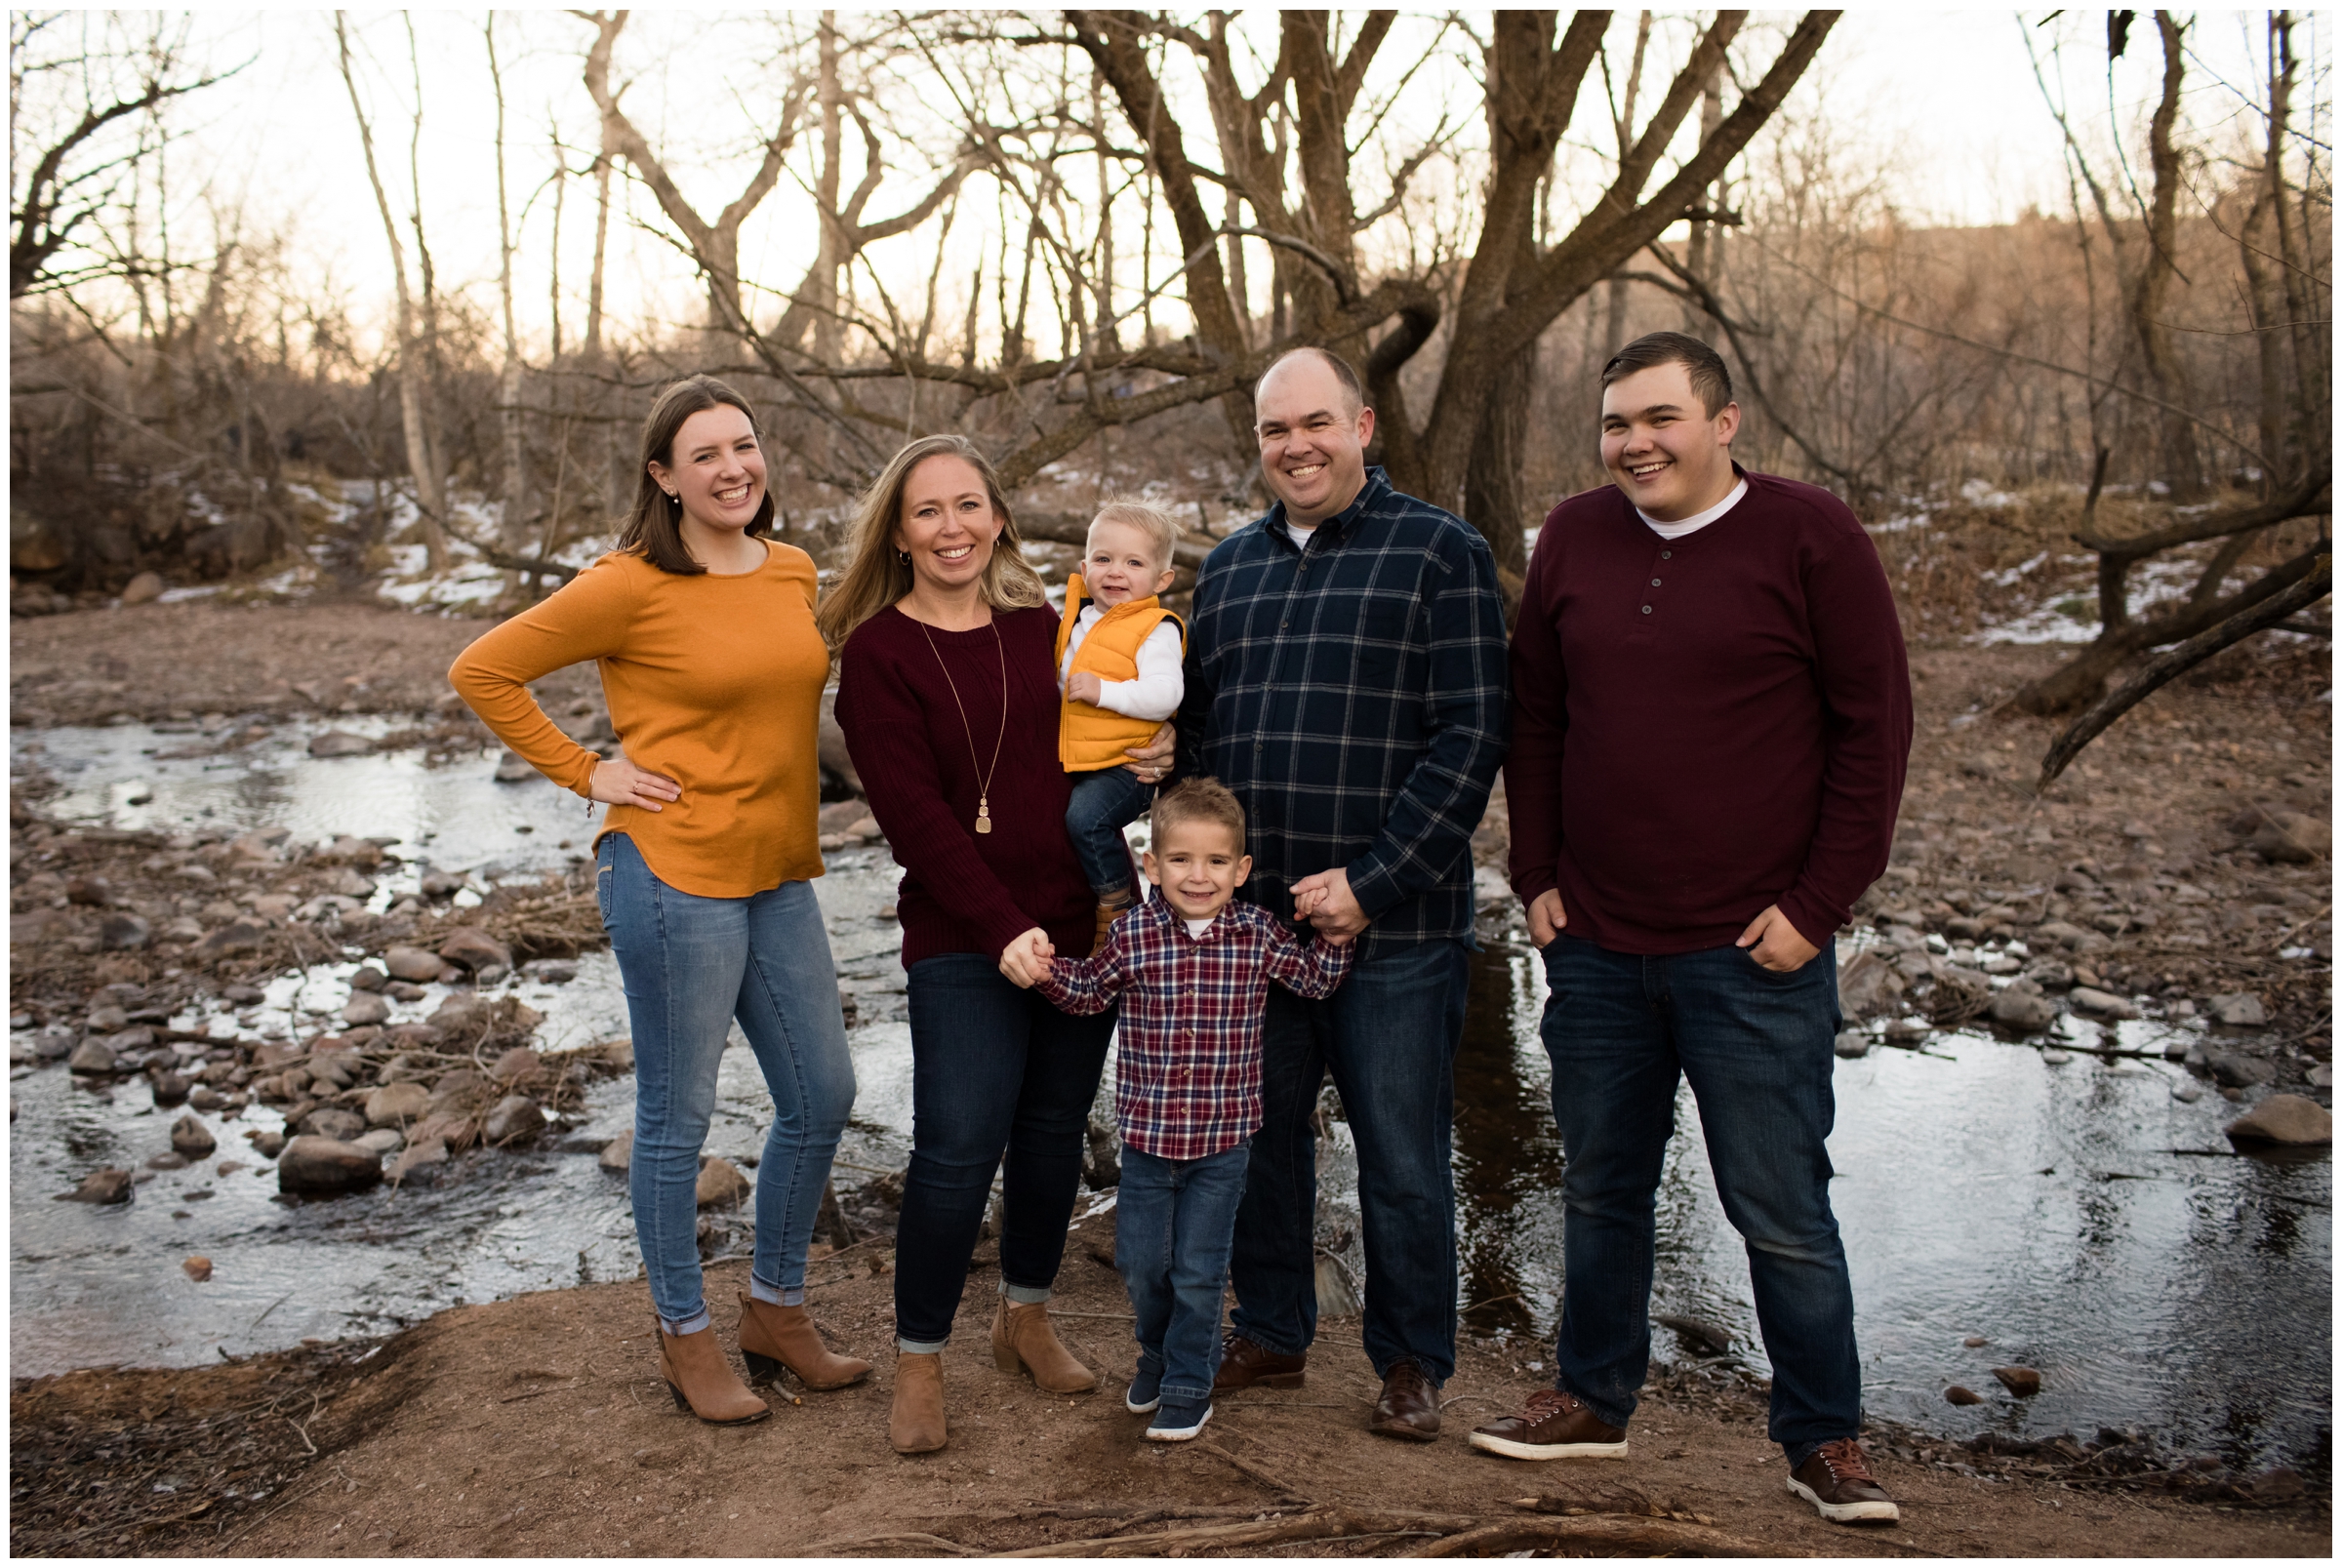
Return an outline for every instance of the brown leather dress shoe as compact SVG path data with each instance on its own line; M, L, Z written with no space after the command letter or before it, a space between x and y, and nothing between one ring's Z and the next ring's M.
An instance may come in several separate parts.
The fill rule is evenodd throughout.
M1275 1352L1232 1332L1224 1335L1221 1363L1215 1378L1213 1392L1220 1395L1256 1385L1269 1387L1287 1388L1304 1387L1307 1351L1291 1354Z
M1843 1438L1827 1442L1790 1474L1788 1490L1814 1506L1824 1519L1838 1523L1893 1523L1899 1520L1899 1508L1871 1474L1866 1458L1855 1439Z
M1472 1447L1513 1459L1542 1461L1575 1458L1626 1459L1630 1450L1625 1429L1605 1424L1578 1397L1563 1390L1544 1389L1531 1394L1522 1413L1474 1427L1468 1440Z
M1385 1378L1369 1429L1378 1434L1408 1440L1429 1442L1435 1439L1441 1427L1437 1389L1414 1361L1403 1359L1394 1363Z

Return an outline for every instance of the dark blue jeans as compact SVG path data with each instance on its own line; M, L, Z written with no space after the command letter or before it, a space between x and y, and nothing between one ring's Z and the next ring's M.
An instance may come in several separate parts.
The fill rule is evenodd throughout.
M1116 1205L1116 1263L1133 1305L1141 1371L1157 1373L1167 1401L1208 1402L1221 1356L1220 1326L1236 1213L1244 1189L1250 1141L1192 1161L1167 1159L1123 1146Z
M1461 939L1437 939L1389 950L1357 964L1333 996L1312 1002L1272 985L1264 1025L1264 1126L1255 1136L1246 1191L1237 1216L1232 1273L1238 1304L1232 1320L1235 1331L1272 1351L1299 1354L1312 1343L1316 1324L1314 1282L1315 1138L1312 1121L1320 1086L1330 1069L1357 1148L1366 1265L1363 1346L1379 1377L1400 1359L1412 1359L1434 1384L1452 1376L1457 1309L1457 1266L1450 1144L1453 1115L1453 1062L1461 1039L1469 975L1469 948Z
M1551 989L1541 1032L1553 1065L1552 1098L1566 1155L1563 1306L1556 1340L1556 1387L1578 1395L1607 1424L1626 1426L1647 1372L1657 1193L1680 1075L1691 1084L1721 1206L1746 1244L1760 1332L1774 1371L1768 1432L1798 1465L1822 1442L1858 1435L1861 1389L1849 1274L1829 1196L1835 1034L1839 1024L1834 942L1795 974L1772 973L1733 945L1668 956L1624 955L1563 934L1543 950Z
M1087 1122L1115 1018L1115 1011L1076 1018L1005 979L989 955L959 952L923 959L909 971L909 1007L913 1064L913 1141L897 1235L896 1332L904 1343L935 1345L949 1340L995 1174L1005 1159L1000 1267L1005 1285L1046 1291L1056 1277L1078 1186Z
M1067 812L1067 830L1090 884L1102 900L1129 889L1133 884L1132 861L1121 830L1149 811L1154 790L1122 766L1075 775Z

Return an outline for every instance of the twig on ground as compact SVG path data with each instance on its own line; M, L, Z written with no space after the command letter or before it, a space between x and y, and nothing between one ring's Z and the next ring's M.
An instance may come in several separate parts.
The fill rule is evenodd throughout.
M1287 1480L1244 1460L1208 1438L1198 1438L1196 1442L1197 1447L1222 1459L1246 1476L1277 1490L1280 1495L1309 1502L1308 1496Z

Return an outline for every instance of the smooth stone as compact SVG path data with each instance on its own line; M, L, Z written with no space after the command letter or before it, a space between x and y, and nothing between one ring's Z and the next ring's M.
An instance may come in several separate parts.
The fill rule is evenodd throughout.
M256 1152L264 1159L274 1159L280 1155L288 1141L285 1132L273 1129L260 1129L247 1134L247 1138Z
M387 1177L395 1183L401 1181L413 1171L423 1167L446 1163L450 1156L447 1144L440 1138L431 1138L410 1146L389 1162L385 1170Z
M2048 1065L2062 1065L2070 1064L2073 1060L2073 1054L2054 1048L2046 1048L2041 1053L2041 1061Z
M747 1177L728 1161L719 1157L710 1157L701 1168L696 1186L697 1206L703 1208L737 1205L752 1191L752 1185Z
M543 1062L536 1052L527 1047L514 1047L502 1054L490 1069L493 1077L502 1082L513 1082L529 1076L540 1069Z
M152 935L148 922L134 913L115 911L108 914L101 924L99 936L101 947L105 950L134 950L145 947L151 943Z
M361 990L353 992L339 1014L346 1025L378 1025L386 1022L389 1016L388 1005L384 998L370 991Z
M87 1176L72 1192L59 1195L61 1200L102 1205L116 1204L128 1201L132 1195L135 1180L132 1172L107 1166Z
M625 1172L629 1169L635 1135L632 1129L627 1129L606 1144L600 1152L597 1162L602 1169L615 1172Z
M1970 1406L1980 1404L1985 1402L1982 1396L1959 1385L1952 1385L1945 1389L1945 1396L1948 1402L1957 1406Z
M2306 1097L2282 1093L2271 1095L2224 1130L2232 1143L2299 1146L2331 1145L2331 1112Z
M266 928L250 920L238 919L212 932L197 945L197 957L207 958L242 955L257 949L266 941Z
M2070 1002L2077 1011L2119 1020L2134 1019L2138 1017L2137 1007L2126 999L2090 986L2077 985L2070 993Z
M152 1155L144 1162L147 1169L157 1171L167 1171L186 1168L191 1162L188 1157L174 1150L169 1150Z
M2265 1006L2258 993L2246 992L2216 996L2209 999L2207 1009L2213 1021L2226 1025L2255 1027L2265 1026L2269 1021Z
M2201 1086L2190 1080L2183 1080L2173 1082L2170 1091L2172 1099L2183 1104L2196 1104L2202 1098Z
M494 781L501 784L520 783L539 777L537 769L516 752L506 750L502 753L494 773Z
M291 1194L327 1196L365 1190L379 1184L383 1175L382 1158L376 1151L355 1143L318 1136L300 1136L288 1143L278 1160L279 1191Z
M216 1138L201 1120L190 1114L182 1116L172 1127L170 1136L174 1150L190 1161L206 1159L217 1149Z
M545 1124L543 1111L535 1101L523 1095L506 1095L491 1108L482 1128L483 1141L492 1146L501 1146L533 1141L543 1132Z
M435 980L443 966L442 961L435 953L410 945L392 945L384 955L384 966L391 978L412 983L427 983Z
M369 1126L376 1128L389 1128L413 1121L420 1117L431 1099L430 1093L419 1082L399 1081L385 1084L372 1091L365 1102L365 1119Z
M365 1118L356 1111L336 1107L318 1107L303 1117L296 1130L303 1135L332 1142L349 1142L362 1134L367 1128Z
M102 1041L95 1038L82 1040L67 1059L68 1069L74 1072L94 1074L108 1074L117 1070L117 1059L114 1050Z
M365 737L339 730L327 730L313 737L308 744L307 750L312 757L331 758L366 754L375 749L373 741Z
M2039 1393L2041 1387L2041 1376L2036 1369L2018 1366L1993 1367L1993 1375L2017 1397L2029 1397Z
M394 1128L384 1127L373 1130L352 1141L359 1146L370 1148L379 1154L385 1155L397 1152L404 1146L405 1141L402 1135Z
M1866 1057L1871 1048L1871 1037L1860 1029L1849 1029L1837 1034L1834 1043L1834 1051L1838 1058L1851 1060Z
M2224 1088L2241 1089L2273 1082L2277 1076L2277 1067L2273 1062L2241 1053L2207 1053L2206 1065L2214 1080Z
M2036 1032L2049 1026L2057 1017L2056 1006L2039 993L2020 989L2014 985L1995 995L1988 1008L1988 1015L1996 1022L2020 1032Z
M192 1281L200 1283L209 1281L213 1276L213 1262L207 1257L196 1255L185 1259L182 1266L182 1270Z

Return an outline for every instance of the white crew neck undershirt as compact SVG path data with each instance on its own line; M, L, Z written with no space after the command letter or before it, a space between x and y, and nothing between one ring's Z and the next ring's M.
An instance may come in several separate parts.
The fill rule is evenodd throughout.
M1680 521L1663 522L1637 509L1637 514L1646 525L1664 540L1675 541L1690 535L1719 519L1735 506L1747 494L1749 486L1746 478L1742 477L1725 499L1715 506Z
M1215 916L1201 919L1186 918L1185 923L1191 939L1198 940L1213 923Z
M1319 525L1301 525L1293 521L1288 517L1284 525L1289 535L1298 546L1306 550L1310 540Z

